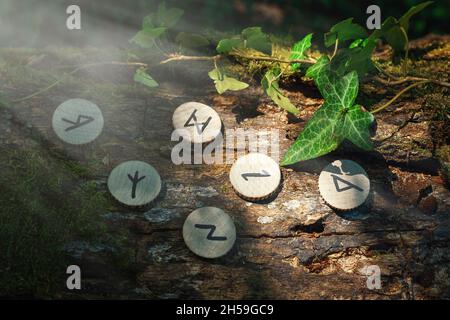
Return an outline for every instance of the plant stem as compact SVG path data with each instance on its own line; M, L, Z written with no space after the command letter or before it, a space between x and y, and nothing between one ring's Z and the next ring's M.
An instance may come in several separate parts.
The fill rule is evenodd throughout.
M380 107L376 109L371 111L372 114L374 114L381 111L389 106L396 100L404 93L413 88L417 86L431 82L430 80L424 80L426 81L417 82L413 84L410 85L402 90L398 93L390 100L386 103Z
M340 40L336 39L333 53L330 59L331 60L333 59L337 52L338 48L339 41Z
M311 58L309 59L298 59L288 60L277 58L265 56L256 56L246 55L236 52L230 52L230 55L246 59L261 61L266 61L282 63L288 64L295 63L313 64L317 62L316 60Z
M221 55L211 56L194 56L176 55L172 55L171 57L158 63L160 65L166 64L170 62L177 61L215 61L221 58L222 57Z
M399 79L394 81L382 79L382 78L375 76L374 79L375 80L383 84L388 85L397 85L412 81L428 81L431 83L450 88L450 83L436 80L418 77L407 77Z
M409 51L409 39L406 30L402 27L400 27L400 31L401 30L404 37L405 37L406 43L405 54L404 61L402 66L403 72L405 75L407 72L408 59Z
M412 81L429 81L434 84L450 88L450 84L449 82L441 81L433 79L418 77L409 76L402 78L396 76L388 72L382 68L376 63L374 63L374 64L378 71L386 76L391 79L387 80L385 80L379 77L375 76L374 79L383 84L388 85L396 85ZM389 80L394 79L394 81Z

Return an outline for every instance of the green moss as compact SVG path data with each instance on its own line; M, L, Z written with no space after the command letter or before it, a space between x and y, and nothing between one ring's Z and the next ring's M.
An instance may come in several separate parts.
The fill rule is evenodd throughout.
M436 155L440 163L441 167L441 172L444 179L446 183L450 186L450 147L449 145L445 145L436 151Z
M94 182L80 183L65 164L48 157L46 150L4 148L0 146L0 165L1 169L0 182L2 196L0 198L0 296L49 297L65 283L65 271L69 261L63 247L67 242L78 240L114 243L120 243L124 238L120 235L111 235L102 217L109 200L103 191L99 191Z

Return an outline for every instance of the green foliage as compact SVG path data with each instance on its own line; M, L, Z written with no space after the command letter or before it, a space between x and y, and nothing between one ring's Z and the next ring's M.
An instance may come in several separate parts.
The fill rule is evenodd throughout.
M233 50L236 50L248 48L256 50L266 54L270 55L272 50L272 44L268 35L262 32L262 29L259 27L250 27L242 30L241 35L232 37L232 38L220 40L216 48L217 52L222 54L226 54Z
M143 19L142 28L130 41L132 43L137 45L142 48L147 49L154 47L154 40L156 39L166 32L167 29L173 27L180 19L184 12L183 10L176 8L172 8L168 9L163 1L159 6L157 11L148 15Z
M387 18L383 23L381 28L379 31L375 31L374 34L379 37L385 39L388 44L393 48L396 53L406 50L409 42L407 34L409 27L409 21L412 16L418 13L424 9L428 6L434 2L430 1L427 1L411 8L399 19L392 17Z
M281 164L286 165L292 164L299 161L312 159L330 152L336 149L343 140L347 139L356 145L366 150L372 150L372 145L370 138L369 127L373 120L373 115L362 109L362 107L354 104L358 91L358 76L355 71L351 72L343 77L338 76L336 73L325 67L316 77L316 84L325 100L325 102L315 113L303 130L295 142L286 153Z
M248 87L248 84L240 81L234 78L228 76L223 73L219 68L214 68L216 69L211 70L208 74L211 79L214 80L215 86L218 93L221 94L228 90L237 91L242 90Z
M313 79L326 102L315 113L286 154L282 164L286 165L320 156L336 149L345 138L364 150L372 150L372 144L370 139L369 128L373 121L373 116L362 107L354 104L358 90L358 80L374 69L372 55L378 40L385 39L396 52L406 50L408 45L409 19L432 3L428 1L413 7L399 19L389 17L384 21L380 30L376 30L369 35L364 28L349 18L334 25L324 36L324 43L327 48L335 46L332 54L324 54L306 70L305 76ZM296 115L300 110L280 91L279 82L281 76L289 70L289 75L303 72L298 62L289 63L294 60L303 60L314 61L307 53L311 46L312 34L307 35L293 45L288 56L273 55L271 38L258 27L250 27L245 29L238 35L223 39L219 39L215 50L222 56L228 55L235 56L243 52L257 51L266 55L257 54L249 58L263 59L269 63L263 67L264 73L261 82L264 92L281 108ZM145 48L151 47L157 37L164 33L166 29L175 25L183 13L181 9L167 9L163 3L155 14L151 14L144 19L143 28L131 41ZM217 66L207 74L213 80L218 93L222 94L228 90L243 90L249 85L227 75ZM202 35L180 32L174 41L184 48L199 48L208 46L211 42ZM138 69L134 80L150 87L158 86L156 81L142 69ZM282 66L290 63L290 69ZM252 55L247 53L246 58Z
M290 60L299 60L304 58L306 50L308 50L311 46L312 33L310 33L301 40L294 44L292 48L291 53L289 57ZM292 69L297 71L301 64L297 63L293 63L292 65Z
M158 83L147 73L146 73L144 69L140 68L136 70L134 77L134 81L142 84L147 86L151 88L158 87Z
M201 35L192 33L181 32L176 36L175 41L176 43L185 48L196 48L208 46L210 44L209 40L205 37Z
M277 105L285 110L294 114L298 114L299 110L291 103L289 99L282 94L279 88L278 79L280 75L281 70L273 70L271 69L267 71L262 79L261 84L265 93L274 101Z
M352 22L354 18L350 18L338 23L331 28L329 32L325 34L325 43L326 47L330 47L330 46L334 45L337 40L342 43L348 40L352 40L362 38L366 38L367 34L366 30L358 24Z

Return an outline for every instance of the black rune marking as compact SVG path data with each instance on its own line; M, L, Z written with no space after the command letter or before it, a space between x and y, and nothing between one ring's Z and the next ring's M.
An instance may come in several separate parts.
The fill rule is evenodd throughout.
M66 128L65 131L70 131L85 125L95 120L94 119L94 118L90 116L80 115L78 115L77 119L75 122L67 119L66 118L62 118L61 120L68 123L72 124L72 125ZM82 119L85 119L83 122Z
M139 173L140 172L136 171L133 178L130 174L128 174L128 178L131 180L132 184L132 191L131 196L133 200L136 196L136 188L138 183L145 178L145 176L139 177Z
M213 117L208 117L208 119L204 122L201 123L197 122L197 118L196 115L197 109L195 109L187 120L184 125L184 127L188 127L195 126L199 135L200 134L205 130L212 118ZM193 121L193 123L190 122Z
M210 229L210 231L207 236L206 239L214 241L226 241L227 239L227 237L223 236L213 236L214 233L216 229L216 227L215 225L207 224L197 224L193 225L197 228L202 229Z
M330 176L332 176L335 187L337 191L338 192L342 192L353 188L361 192L365 191L360 187L354 184L339 177L333 174ZM339 185L338 181L340 181L348 186L341 188L339 186Z

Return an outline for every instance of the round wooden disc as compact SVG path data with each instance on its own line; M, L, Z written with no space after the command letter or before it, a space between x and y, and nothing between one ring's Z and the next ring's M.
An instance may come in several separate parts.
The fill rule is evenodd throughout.
M188 102L179 106L174 112L172 120L174 128L179 131L181 136L192 143L206 143L212 141L220 134L222 125L220 117L214 109L204 104L196 102Z
M278 189L281 179L281 174L279 166L274 160L265 154L257 153L250 153L239 158L233 165L229 175L231 183L238 194L247 199L255 199L253 200L263 199L273 194Z
M339 210L351 210L363 204L366 200L370 191L370 180L365 170L358 164L350 160L336 160L325 167L320 174L319 179L319 190L324 200L331 206Z
M113 169L110 174L107 182L109 191L118 201L126 205L133 206L142 206L147 204L154 200L158 195L161 189L161 179L158 173L153 166L141 161L128 161L120 164Z
M216 258L225 255L233 246L236 239L236 230L233 221L230 216L220 209L215 207L205 207L194 210L187 218L183 226L183 238L188 248L197 255L206 258Z
M58 106L53 115L52 122L53 129L60 139L69 144L80 145L88 143L97 138L103 129L104 121L101 111L97 105L87 100L81 99L71 99L64 102Z

